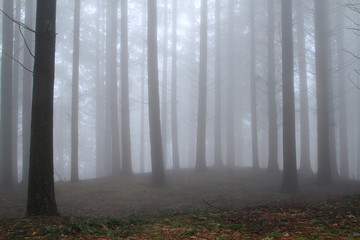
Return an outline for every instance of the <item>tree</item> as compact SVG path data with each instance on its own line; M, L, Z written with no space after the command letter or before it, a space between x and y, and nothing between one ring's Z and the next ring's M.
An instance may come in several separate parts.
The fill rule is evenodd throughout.
M318 138L317 142L318 148L318 167L317 180L319 184L330 184L332 181L329 142L329 91L329 57L328 26L328 4L326 0L317 0L315 3L314 14L315 36L315 49L316 71L316 81L317 115L317 132Z
M12 134L11 132L13 127L12 118L12 72L13 66L12 62L13 50L13 26L12 22L13 14L13 1L3 1L3 10L6 15L4 13L2 19L3 23L2 46L1 73L1 129L0 127L1 145L0 153L1 173L0 175L1 179L0 184L7 187L13 185L12 166Z
M129 75L128 70L129 66L128 60L129 56L128 49L128 0L122 0L121 3L121 119L122 129L121 133L122 153L122 170L124 175L131 175L132 173L131 145L130 128L130 122L129 99Z
M18 128L19 116L18 112L19 110L19 97L20 75L20 64L14 64L13 69L12 100L12 120L13 124L12 133L12 154L11 152L12 158L12 170L13 182L16 183L18 182L18 134L19 126ZM20 31L16 31L18 26L14 24L14 49L13 53L14 59L20 59L20 53L21 49L20 44ZM16 2L15 19L21 19L21 0L15 0L15 4Z
M297 28L297 35L298 57L299 78L300 92L300 141L300 171L306 174L312 172L310 162L310 145L309 126L308 95L307 72L307 66L306 55L305 40L304 17L303 2L299 1L296 6Z
M106 50L106 88L107 92L106 105L107 105L106 110L109 111L105 113L111 119L107 119L106 123L107 125L107 136L110 143L111 149L110 148L112 166L111 167L113 176L118 176L120 173L120 147L119 130L118 115L117 72L117 18L118 0L107 2L107 9Z
M196 162L195 166L196 170L201 171L206 169L206 118L207 96L207 0L201 0L201 12L200 35L200 58L199 85L198 106L197 129L196 155Z
M168 90L167 92L168 84L168 30L168 0L164 0L164 27L163 48L163 64L162 69L163 67L162 82L162 103L161 116L162 132L163 150L164 158L164 162L165 168L167 167L168 163L167 164L168 159L167 154L168 156L168 146L167 142L168 136L167 124L168 120L167 100Z
M337 46L337 54L338 72L337 83L338 83L337 87L339 91L339 110L338 114L339 122L339 148L340 166L339 164L340 172L340 176L345 178L349 178L349 169L348 148L348 144L347 137L348 139L347 128L347 118L346 91L346 87L344 63L345 63L344 58L344 51L342 50L344 47L344 21L343 12L341 8L339 8L337 14L337 24L338 22L337 31L337 40L336 38Z
M215 113L214 136L214 166L219 167L223 165L222 155L221 138L221 29L221 9L220 0L216 0L215 15L215 73Z
M251 0L250 7L250 50L250 78L251 84L250 82L251 88L251 125L252 147L252 159L254 168L259 168L258 146L257 125L257 108L256 99L257 101L256 92L256 46L255 23L255 0Z
M235 164L235 148L234 143L235 139L234 122L234 99L235 101L234 94L234 58L235 60L234 51L234 0L228 0L229 18L228 41L228 48L227 46L229 56L228 57L228 68L227 95L228 93L227 100L227 139L226 150L227 154L226 158L228 167L233 167Z
M79 162L78 155L78 142L79 130L78 126L79 122L79 65L80 38L80 10L81 0L75 0L74 3L75 4L74 11L74 19L73 50L73 54L72 85L72 107L71 130L71 181L74 182L79 181L78 160Z
M267 2L268 6L268 64L268 112L268 119L269 123L268 130L268 171L273 172L279 170L278 161L278 135L277 116L276 93L275 67L275 46L274 35L275 31L274 29L275 25L274 20L274 0L270 0Z
M151 155L152 177L152 185L157 186L165 186L165 178L163 156L162 142L160 122L159 90L158 69L157 42L157 0L148 0L148 86L149 108L149 119L150 135Z
M22 183L28 184L28 182L30 147L30 137L31 115L32 93L32 73L28 71L23 71L23 80L22 91L23 95L22 100L22 144L23 142L22 151L23 166L22 173ZM34 37L33 33L28 30L24 32L24 40L28 47L23 53L23 63L26 68L31 69L33 65L34 60L32 54L34 47L33 41ZM27 0L25 3L25 23L29 28L33 28L34 22L34 0Z
M34 82L33 93L31 124L30 159L28 194L26 215L31 216L58 215L54 190L53 149L53 107L54 85L55 46L56 30L56 0L37 0L35 48L35 59L33 77L33 84Z
M294 80L293 57L293 40L292 17L292 0L281 0L281 15L282 37L282 83L283 105L283 157L284 165L283 169L282 186L281 190L286 193L290 193L298 191L298 184L296 160L296 151L295 128L295 117L294 94Z
M179 157L178 137L177 114L177 0L173 0L173 4L172 31L172 73L171 94L172 98L171 99L171 115L172 123L171 121L172 127L172 150L173 168L176 169L180 168Z

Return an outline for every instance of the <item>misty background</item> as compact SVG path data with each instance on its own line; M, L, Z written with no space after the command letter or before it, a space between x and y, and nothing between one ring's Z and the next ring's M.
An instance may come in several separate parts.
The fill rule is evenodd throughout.
M252 167L257 152L259 168L268 168L269 144L275 140L277 144L277 168L283 168L282 154L281 42L280 1L242 0L224 1L208 1L207 28L207 51L206 120L202 124L206 125L206 164L213 167L219 159L224 166ZM121 5L119 0L116 18L109 19L110 1L85 0L81 2L80 15L79 58L78 171L80 179L104 177L113 175L111 135L118 131L120 137L118 157L120 164L125 160L121 158L122 112L121 51ZM179 168L195 168L199 85L200 37L200 0L160 0L158 4L158 44L160 107L165 169L177 168L173 148L178 148ZM359 28L360 14L350 9L348 5L357 1L329 0L329 58L331 67L328 81L332 83L329 100L331 112L330 127L331 156L336 162L337 173L346 178L360 179L360 60L355 56L360 56ZM131 150L131 172L151 172L150 146L148 116L147 75L147 0L130 0L128 4L128 83ZM314 3L310 0L296 0L293 7L294 67L297 165L301 170L301 135L305 133L301 125L300 114L302 107L308 115L308 148L311 170L317 173L317 122L314 19ZM69 181L71 177L71 140L74 34L74 0L59 0L57 6L56 70L54 104L54 160L55 180ZM13 61L13 120L14 124L13 153L13 177L20 183L24 175L23 155L24 151L23 129L24 103L23 78L24 68ZM116 43L117 107L113 108L107 104L112 88L107 85L106 45L110 26L115 27L114 34ZM14 58L22 63L28 53L20 34L18 26L14 25ZM25 0L15 0L14 19L25 23ZM274 98L276 107L269 105L269 63L274 64ZM275 109L277 138L269 138L270 125L269 120L269 108ZM274 32L274 61L268 61L269 32ZM306 60L306 86L300 80L300 62ZM118 116L118 127L114 130L109 118L110 111ZM215 135L216 121L220 121L220 135ZM215 157L215 148L221 146L220 156ZM269 14L273 14L273 26L269 21ZM178 2L174 19L174 2ZM272 10L267 6L271 1L274 5ZM216 81L216 74L220 74L220 81ZM305 95L307 102L300 100ZM216 71L216 66L220 67L220 73ZM342 173L340 166L346 166Z

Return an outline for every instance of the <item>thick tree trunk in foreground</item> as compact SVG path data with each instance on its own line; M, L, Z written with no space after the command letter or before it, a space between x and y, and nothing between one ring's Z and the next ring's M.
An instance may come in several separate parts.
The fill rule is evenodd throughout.
M299 187L298 184L296 160L295 122L294 88L293 52L293 42L292 19L292 0L282 0L281 5L282 43L282 76L283 110L283 159L284 163L282 183L282 191L288 193L297 192Z
M36 30L35 49L34 80L32 108L31 127L30 162L28 192L27 209L26 216L50 216L58 215L55 198L54 187L53 152L53 107L54 85L55 45L56 31L55 32L56 22L56 0L37 0Z
M160 122L159 90L158 69L157 41L157 0L148 0L148 76L149 114L150 139L151 151L152 179L152 184L155 186L165 186L165 178L163 156L162 142Z

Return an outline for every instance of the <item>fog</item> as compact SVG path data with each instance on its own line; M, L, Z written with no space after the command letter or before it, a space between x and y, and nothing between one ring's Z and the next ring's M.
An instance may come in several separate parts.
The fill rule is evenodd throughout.
M198 166L199 148L203 149L205 167L233 167L270 169L275 171L283 169L283 105L283 66L281 10L281 1L254 1L245 0L213 1L187 0L178 1L159 0L157 4L157 43L160 117L161 125L161 142L153 143L162 145L163 164L166 170L181 168L192 169ZM78 159L78 168L75 174L80 180L143 173L152 172L149 120L148 73L148 21L147 0L132 0L128 2L127 25L124 21L122 1L83 0L80 5L79 36L74 30L75 8L73 0L59 0L57 4L56 49L55 63L53 155L55 181L70 181L72 177L72 160ZM328 12L325 41L318 44L327 46L327 55L323 60L329 65L326 70L328 115L328 149L331 157L333 176L360 180L360 73L360 50L359 31L360 15L355 1L332 0L327 2ZM293 3L292 23L295 139L296 154L294 159L299 173L309 174L318 172L318 139L319 95L317 81L317 47L314 20L314 0L298 0ZM25 45L23 35L28 31L14 24L13 83L12 105L13 117L13 177L18 182L22 182L27 166L23 160L26 152L24 121L30 121L25 119L25 89L23 84L26 73L25 67L32 68L25 61L34 42L33 38ZM35 22L27 19L29 9L25 10L25 0L14 1L14 19L33 27ZM76 73L76 41L79 41L78 72L78 85L74 77ZM199 134L203 134L203 144L199 143ZM3 116L12 113L1 111ZM208 11L204 13L204 1ZM2 96L10 89L2 90ZM78 86L78 97L74 94Z

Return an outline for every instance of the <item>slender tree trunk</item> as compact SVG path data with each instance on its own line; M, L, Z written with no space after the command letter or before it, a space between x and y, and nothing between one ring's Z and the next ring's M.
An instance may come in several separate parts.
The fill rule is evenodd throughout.
M35 45L34 83L33 94L31 122L30 166L29 171L28 197L27 202L27 210L26 215L31 216L58 215L55 198L54 185L53 154L53 108L54 86L55 47L56 29L56 0L37 0L36 30Z
M329 54L328 52L329 48L328 35L328 8L326 0L317 0L315 3L314 15L315 21L315 42L316 74L317 104L317 114L318 136L318 171L317 178L319 184L330 184L332 180L330 159L329 140L329 102L328 104L329 96L329 65L328 58Z
M346 98L346 80L344 65L345 61L344 60L344 50L343 52L344 44L344 20L343 13L342 9L338 9L337 16L337 21L338 25L337 30L337 53L338 71L338 75L337 82L338 80L339 100L339 110L338 114L339 120L339 128L340 164L339 166L340 170L340 176L344 178L349 178L349 169L348 148L348 144L347 137L348 139L347 128L347 114L346 107L347 109Z
M295 129L295 116L294 93L294 81L293 58L293 43L292 10L292 0L282 0L281 7L282 45L282 77L283 109L283 159L284 163L282 183L282 192L290 193L298 191L297 167L296 164L296 152Z
M97 61L96 62L95 84L96 88L96 177L98 178L104 175L104 161L105 157L104 150L104 120L105 122L104 115L105 114L104 107L105 107L104 100L104 81L103 77L102 68L101 54L103 49L101 48L102 42L100 37L101 25L100 23L102 15L100 10L103 4L101 4L101 0L97 0L97 8L96 35L96 53L95 53Z
M141 110L140 141L140 172L143 173L145 169L145 92L146 72L146 63L145 59L146 55L146 47L144 43L142 51L142 58L140 59L144 60L142 67L141 88ZM146 5L147 0L144 0L143 21L143 25L144 23L142 30L144 36L146 33L146 24L145 26L147 10L146 8L147 4Z
M122 129L121 133L122 139L122 170L124 175L132 175L132 167L131 148L130 125L129 97L129 75L128 71L129 65L128 57L129 59L128 46L128 0L122 0L121 3L121 119Z
M223 166L222 154L221 129L221 5L220 0L216 0L215 13L215 71L215 113L214 136L215 139L214 144L214 166L219 167Z
M165 186L165 178L163 157L162 142L160 122L159 90L158 69L157 42L157 0L148 0L148 79L149 115L150 138L151 152L152 174L152 184L155 186Z
M201 10L200 43L200 60L199 83L199 96L198 107L197 130L196 157L196 162L195 166L196 170L200 171L206 169L206 118L207 96L207 8L207 0L201 0Z
M108 1L107 26L106 53L106 57L107 61L106 66L106 73L107 95L110 95L107 100L108 101L110 118L106 124L110 124L110 127L108 126L110 137L109 141L111 142L110 146L111 146L112 175L117 177L120 173L120 148L119 129L118 116L117 77L117 17L118 1Z
M19 105L19 99L20 65L18 64L14 64L13 73L13 92L12 99L13 97L12 108L12 120L13 124L12 133L12 142L13 140L12 147L12 168L13 172L12 174L14 183L18 183L18 134L19 126L18 128L19 117L18 113ZM20 33L18 30L18 26L14 24L14 59L20 60ZM21 16L21 0L16 0L15 19L20 20Z
M179 159L178 132L177 119L177 0L173 0L173 4L172 31L172 73L171 96L172 96L171 101L172 133L172 152L173 168L177 170L180 166Z
M277 114L276 91L275 68L275 42L274 38L275 33L274 8L274 0L270 0L267 2L268 6L268 64L268 122L269 120L268 139L268 171L274 172L279 170L278 161L278 135Z
M23 82L22 89L23 87L22 95L23 93L22 104L22 143L23 141L22 152L23 165L22 174L22 183L27 184L28 182L30 147L30 134L31 116L32 94L32 84L33 80L32 77L32 73L28 71L23 71ZM24 50L24 54L23 59L24 65L29 69L33 69L33 58L31 54L33 54L34 46L33 42L34 36L33 32L28 31L24 31L24 40L29 48ZM27 0L25 3L25 24L29 27L33 29L34 25L34 0Z
M227 100L227 142L226 147L227 157L227 166L231 168L235 165L235 150L234 143L235 139L234 122L234 0L228 0L229 18L228 41L228 82L227 84L228 88L227 95L228 93Z
M303 2L299 1L296 6L297 30L298 59L299 76L300 92L300 155L300 171L307 174L312 172L310 162L310 147L309 124L309 109L308 96L307 73L307 67L305 43L304 15L303 10Z
M163 67L162 86L162 105L161 118L163 139L163 144L164 164L165 168L171 166L168 166L168 160L167 156L168 152L168 146L167 141L168 137L167 124L168 113L167 106L167 101L168 90L167 92L168 84L168 79L167 81L168 75L168 0L164 0L164 27L163 48L163 64L162 69Z
M79 181L78 158L78 140L79 130L78 126L79 122L79 62L80 40L80 16L81 0L75 0L74 3L75 4L74 11L74 20L73 43L73 58L72 81L72 108L71 131L71 181L74 182Z
M7 187L13 185L12 154L12 130L13 126L12 119L12 72L13 66L12 62L13 52L13 25L11 20L3 13L2 24L3 22L2 47L1 72L1 126L0 130L1 137L0 162L1 164L0 169L1 173L0 175L1 179L0 184ZM13 1L3 1L3 11L11 18L13 18Z
M250 59L250 70L251 92L251 124L252 146L252 159L254 168L259 168L258 146L257 125L257 106L256 99L257 101L256 92L256 46L255 23L255 0L251 0L250 11L250 18L251 16L250 23L250 52L251 50Z

